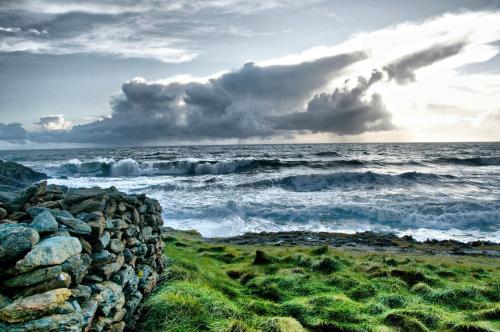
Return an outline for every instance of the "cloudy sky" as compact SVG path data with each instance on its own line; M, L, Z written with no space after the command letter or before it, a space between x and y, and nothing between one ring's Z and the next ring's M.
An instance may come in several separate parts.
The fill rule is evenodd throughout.
M500 141L500 0L420 0L351 1L331 0L183 0L179 1L141 0L0 0L0 148L30 148L111 145L199 144L224 143L439 141Z

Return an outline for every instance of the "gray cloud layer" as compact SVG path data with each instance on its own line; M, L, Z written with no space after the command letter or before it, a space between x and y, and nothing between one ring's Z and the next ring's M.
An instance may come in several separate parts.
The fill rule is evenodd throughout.
M60 130L31 133L30 139L41 142L60 141L78 143L136 144L173 140L227 139L264 138L299 130L305 130L336 133L341 135L391 129L390 115L384 108L380 96L373 94L370 100L364 101L366 90L374 83L382 78L382 74L376 70L369 80L360 78L357 86L351 90L346 88L336 90L331 94L313 95L336 75L351 64L367 57L362 51L318 59L314 61L291 65L261 67L249 62L239 70L227 73L206 83L149 83L140 79L131 80L122 85L123 94L112 102L113 112L110 117L87 124L75 126L69 131ZM301 112L308 101L306 112Z
M27 137L27 133L25 129L23 128L21 124L17 123L1 123L0 121L0 141L6 141L14 143L20 143L24 141Z
M466 44L466 41L458 41L458 42L446 44L438 44L414 53L407 55L384 67L384 70L388 73L389 79L394 79L399 84L405 84L416 81L416 79L414 71L420 68L428 66L436 62L457 54L463 49Z
M375 93L371 95L370 99L365 102L364 98L369 87L376 82L382 79L382 73L374 70L369 80L363 77L359 77L357 86L349 90L346 86L342 89L337 88L332 94L324 93L316 95L313 99L309 101L307 108L304 112L294 112L273 118L277 129L292 130L308 130L312 132L328 132L335 133L339 135L354 135L369 131L392 130L391 115L384 107L381 96Z

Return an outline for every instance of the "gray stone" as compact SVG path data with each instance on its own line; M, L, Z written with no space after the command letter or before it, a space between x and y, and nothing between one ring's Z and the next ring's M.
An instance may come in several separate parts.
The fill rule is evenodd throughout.
M84 302L81 306L82 310L83 320L83 327L86 332L90 327L94 318L99 305L99 301L95 298L97 297L92 297Z
M109 244L109 250L114 253L117 254L122 253L125 248L125 244L119 239L111 239L110 243Z
M1 294L0 295L0 309L8 305L13 302L6 296Z
M57 220L60 223L68 227L68 231L71 233L81 235L87 235L91 234L92 230L90 226L86 223L78 219L74 218L70 218L58 217Z
M62 263L70 257L80 253L83 248L77 238L71 237L59 236L57 237L53 237L42 241L33 247L31 251L27 253L24 258L16 263L16 268L22 272L28 271L40 266L58 265Z
M14 260L29 250L39 242L39 234L33 229L22 225L14 224L0 224L0 262L5 262Z
M87 253L87 254L91 254L93 249L92 246L89 242L84 239L80 237L79 240L82 246L83 251Z
M30 215L33 219L34 218L39 214L46 211L50 212L54 218L61 217L71 218L73 217L68 211L64 210L59 210L42 207L35 206L27 209L27 211Z
M53 216L49 211L44 211L36 215L36 216L30 224L29 227L35 229L38 233L42 234L43 233L47 233L56 232L58 229L58 224L54 217Z
M57 314L43 317L38 319L27 321L23 323L13 324L0 324L0 331L9 332L24 332L28 331L33 332L57 332L61 331L68 332L81 332L82 328L83 316L79 313L73 313L69 314Z
M14 301L0 310L0 320L1 320L11 323L16 323L38 318L39 317L47 314L51 314L62 308L64 306L65 302L71 295L71 291L66 288L60 288L40 294L18 299Z
M97 273L102 276L107 280L115 273L119 271L124 263L124 256L120 254L116 256L116 258L113 262L113 263L102 265L96 268Z
M89 286L80 284L81 285L77 285L75 288L71 289L73 297L79 299L89 299L92 293L92 291L90 287Z
M100 250L102 251L95 252L91 254L92 263L92 267L98 266L100 265L107 264L113 261L116 257L115 255L106 250Z
M102 235L102 236L95 240L94 245L97 251L98 250L102 250L106 248L109 244L111 239L111 236L109 232L108 231L104 231Z
M99 292L98 298L100 303L99 308L100 312L105 316L109 315L112 309L118 310L122 308L125 303L125 299L124 295L120 286L110 281L106 281L101 283L95 284Z
M73 214L77 214L83 212L102 211L105 207L105 201L103 200L97 200L90 198L70 207L69 212Z
M30 286L44 282L52 279L58 276L62 271L62 266L53 266L51 267L41 268L28 272L18 275L12 278L7 280L2 283L3 286L11 288L18 287L25 287Z
M112 281L121 286L124 287L134 280L135 273L134 268L128 265L124 264L121 269L116 273L115 273L111 279Z
M22 290L15 295L14 298L24 297L33 295L55 289L62 288L68 288L71 284L71 276L65 272L61 272L60 274L53 278L47 281Z
M80 284L87 273L92 261L89 255L85 254L76 255L69 258L63 263L61 265L63 271L68 273L72 278L74 284Z
M8 215L6 210L4 208L0 207L0 219L3 219Z

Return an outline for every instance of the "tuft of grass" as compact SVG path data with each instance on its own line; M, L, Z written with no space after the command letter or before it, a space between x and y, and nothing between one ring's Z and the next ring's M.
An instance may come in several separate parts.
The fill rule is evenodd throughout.
M364 253L327 247L233 245L227 244L212 244L202 239L197 233L176 231L166 238L165 252L169 263L164 277L166 281L144 303L142 330L157 332L192 332L197 331L242 332L364 331L383 332L428 331L476 331L485 332L500 331L499 313L500 303L500 261L488 258L437 256L408 254Z

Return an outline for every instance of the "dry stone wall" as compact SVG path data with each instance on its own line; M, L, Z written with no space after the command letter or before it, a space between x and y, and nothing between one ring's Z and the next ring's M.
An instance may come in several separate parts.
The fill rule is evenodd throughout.
M154 288L165 265L163 253L161 208L158 202L143 195L127 195L113 188L71 189L41 182L21 192L18 197L0 204L0 331L113 331L134 330L139 304Z

